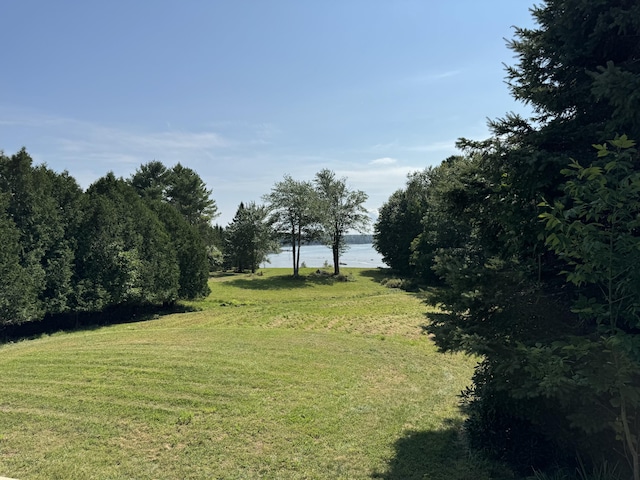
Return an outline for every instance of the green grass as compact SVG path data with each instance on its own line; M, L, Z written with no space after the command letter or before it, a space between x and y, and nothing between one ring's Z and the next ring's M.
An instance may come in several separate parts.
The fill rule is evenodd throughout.
M163 317L154 320L53 335L0 347L0 474L23 479L107 479L200 478L347 479L479 479L489 476L466 452L459 438L461 417L457 409L457 394L467 384L475 361L466 357L438 354L430 339L420 334L426 308L419 296L379 286L380 272L350 269L353 281L338 282L305 269L305 279L289 279L287 270L268 269L264 275L223 277L211 280L212 294L206 300L191 304L200 311Z

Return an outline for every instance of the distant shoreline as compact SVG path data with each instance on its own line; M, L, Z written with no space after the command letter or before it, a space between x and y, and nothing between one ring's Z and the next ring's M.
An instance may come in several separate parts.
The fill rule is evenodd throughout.
M340 262L343 266L359 268L384 268L388 266L382 261L382 256L374 249L371 243L356 244L352 243L349 247L340 257ZM321 244L308 244L301 247L301 267L303 263L308 267L320 268L333 264L331 249L325 245ZM269 262L260 265L264 268L291 268L292 258L291 247L288 245L283 247L280 253L269 255Z
M368 244L373 244L373 234L350 234L344 236L345 243L349 245ZM320 241L313 241L302 244L305 245L324 245L324 243ZM285 241L281 243L283 247L289 246L290 248L290 243Z

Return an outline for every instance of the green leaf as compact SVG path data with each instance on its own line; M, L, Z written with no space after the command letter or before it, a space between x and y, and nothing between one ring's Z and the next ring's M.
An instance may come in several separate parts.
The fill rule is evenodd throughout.
M618 135L615 139L608 141L611 145L621 149L625 149L630 148L635 146L636 142L632 140L628 139L627 135L622 135L618 137Z

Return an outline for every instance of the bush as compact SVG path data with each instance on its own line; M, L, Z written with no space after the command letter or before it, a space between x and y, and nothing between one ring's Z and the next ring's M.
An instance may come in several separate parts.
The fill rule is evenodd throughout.
M348 275L343 274L339 274L334 277L336 281L343 282L351 282L356 280L350 272Z
M397 278L393 278L389 279L390 278L385 278L380 281L381 285L385 286L388 288L400 288L402 281L402 280Z
M380 283L388 288L396 288L411 292L415 292L418 291L418 287L415 281L409 279L391 278L384 278Z

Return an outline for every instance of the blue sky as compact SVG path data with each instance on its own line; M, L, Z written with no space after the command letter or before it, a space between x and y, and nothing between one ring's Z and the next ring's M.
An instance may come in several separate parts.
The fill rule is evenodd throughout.
M404 186L407 173L437 164L456 151L454 144L458 137L481 139L488 137L486 121L512 111L527 112L526 108L512 99L504 82L504 65L515 62L503 39L513 37L513 26L532 26L529 1L513 0L431 0L288 0L185 0L179 1L5 0L2 4L0 99L0 149L10 156L24 145L37 163L45 163L56 171L68 170L84 188L109 171L128 178L140 164L157 159L169 167L179 162L197 171L211 190L221 212L218 223L227 225L240 202L256 201L287 173L300 180L309 180L324 167L347 179L350 187L368 192L367 207L374 213L395 190Z

